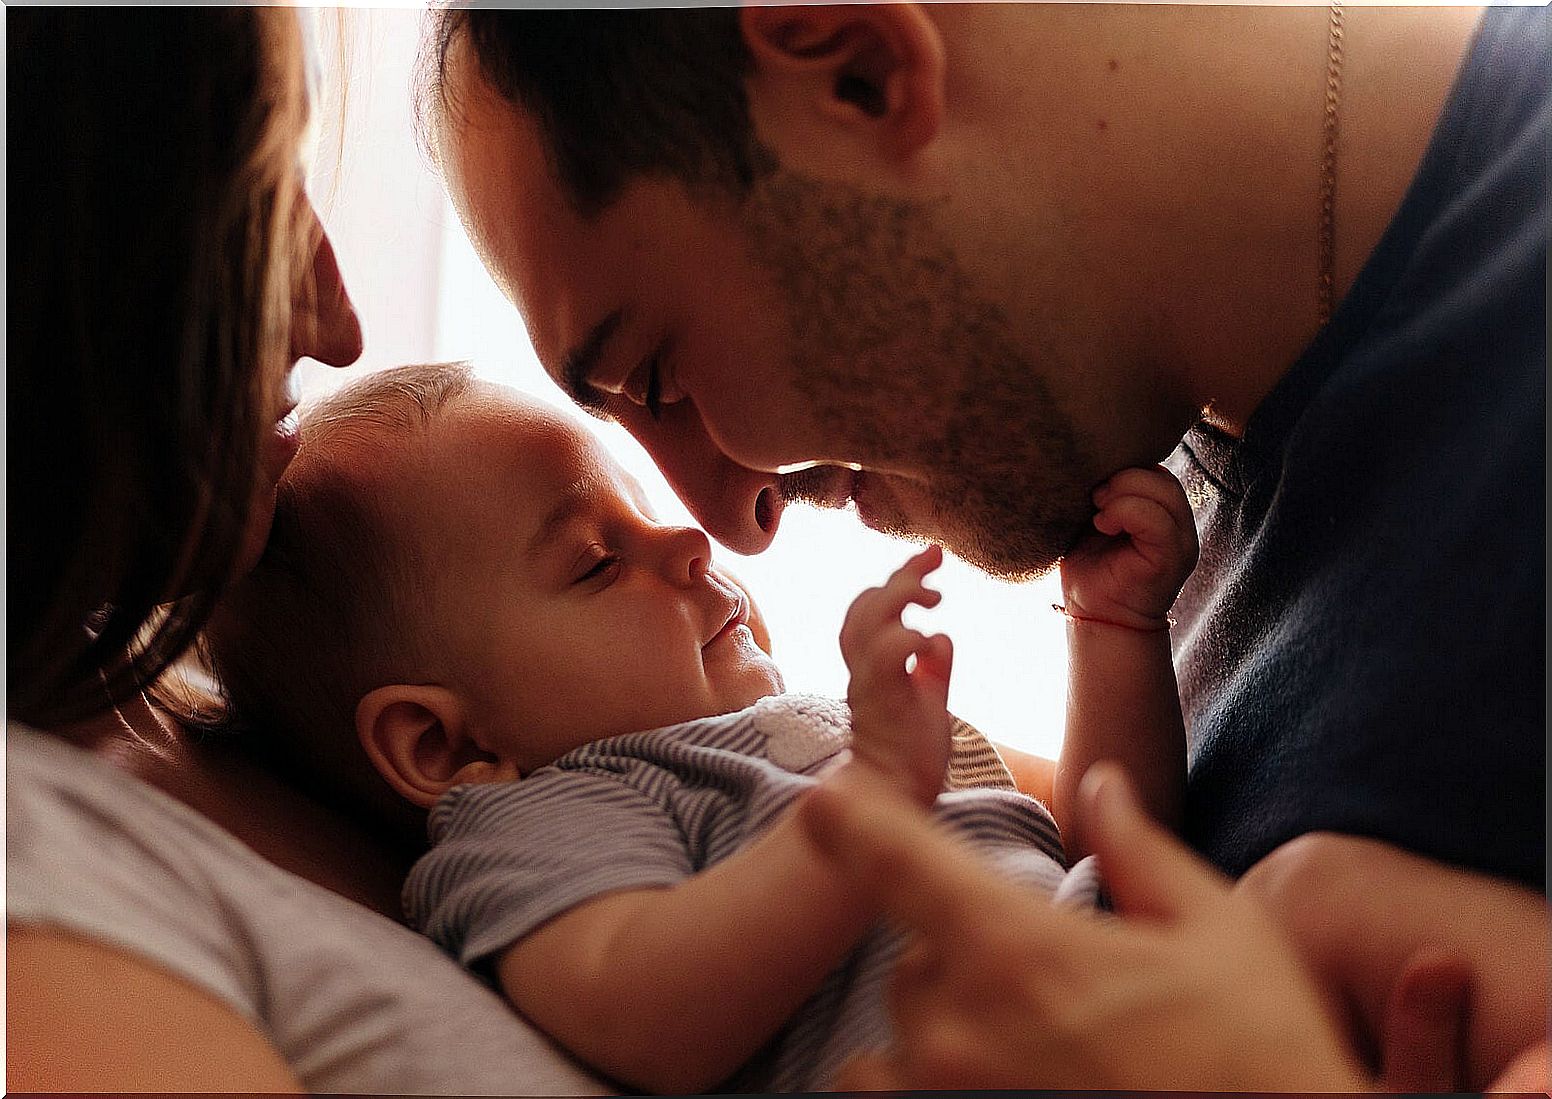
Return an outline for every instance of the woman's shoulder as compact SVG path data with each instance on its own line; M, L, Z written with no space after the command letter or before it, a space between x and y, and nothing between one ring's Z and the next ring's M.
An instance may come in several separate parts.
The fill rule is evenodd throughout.
M17 831L25 838L36 831L44 835L55 829L125 825L138 829L140 821L155 819L159 833L173 825L176 834L203 835L204 841L230 847L227 854L235 854L242 845L186 806L143 781L61 737L12 721L6 727L6 789L8 832Z
M226 876L264 887L279 871L194 810L149 785L59 737L11 722L7 727L6 804L7 913L13 919L58 923L87 918L99 905L119 913L174 904L185 910L192 900L216 901Z
M7 917L13 923L54 928L125 951L216 995L261 1029L309 1090L337 1092L483 1092L519 1090L561 1094L595 1091L600 1087L513 1015L502 1001L424 939L392 921L273 865L193 809L61 739L13 724L7 727Z
M9 924L50 928L124 951L170 971L226 1001L247 1018L262 1024L261 1000L249 965L242 964L240 941L225 924L221 912L236 892L264 890L265 868L254 854L189 808L61 738L13 723L6 727L6 907ZM226 889L223 883L244 881L248 884Z

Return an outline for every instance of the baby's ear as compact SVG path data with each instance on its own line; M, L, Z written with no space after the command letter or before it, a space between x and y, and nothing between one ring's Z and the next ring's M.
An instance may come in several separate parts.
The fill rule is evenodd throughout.
M356 731L362 747L377 772L402 798L429 810L446 791L459 784L511 780L519 777L516 766L479 747L469 734L467 711L457 694L438 686L395 684L374 689L359 702L356 711Z

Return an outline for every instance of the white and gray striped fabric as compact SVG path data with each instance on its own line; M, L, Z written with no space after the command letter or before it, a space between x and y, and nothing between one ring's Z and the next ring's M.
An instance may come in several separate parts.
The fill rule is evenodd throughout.
M850 740L850 714L843 702L792 694L770 697L741 712L589 743L516 783L456 787L430 814L431 851L416 864L404 887L404 904L409 921L471 968L488 976L492 957L548 920L593 897L624 889L671 886L725 858L769 824ZM862 941L767 1046L727 1082L723 1091L823 1091L836 1068L853 1053L887 1044L890 1030L881 991L899 946L898 936L880 926ZM937 800L936 815L1009 877L1062 903L1092 905L1097 883L1088 860L1069 875L1054 820L1040 803L1011 789L949 789ZM956 726L956 752L968 756L961 773L1007 774L984 737Z

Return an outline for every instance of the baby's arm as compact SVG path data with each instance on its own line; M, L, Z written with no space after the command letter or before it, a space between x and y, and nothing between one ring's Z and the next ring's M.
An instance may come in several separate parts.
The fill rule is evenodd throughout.
M994 746L1012 775L1016 786L1022 792L1049 806L1053 798L1054 779L1057 761L1020 750L1002 743L994 742Z
M615 892L571 909L507 949L496 962L503 990L519 1010L578 1056L624 1083L653 1092L701 1092L716 1086L766 1042L846 955L878 916L874 900L843 878L814 849L790 810L755 841L699 875L671 888ZM853 673L853 694L871 731L882 718L925 723L909 760L858 735L856 753L846 765L871 780L911 792L930 803L940 788L949 746L949 719L945 708L949 655L946 638L926 638L901 626L900 615L908 602L927 603L938 595L921 586L925 554L855 601L842 632L842 648ZM936 760L936 781L930 781L917 753ZM904 662L914 653L919 667L907 674Z
M874 905L818 860L790 811L752 844L678 886L657 890L632 890L606 895L570 910L508 948L498 959L497 974L510 1000L527 1017L585 1061L628 1085L658 1094L707 1092L756 1052L833 969L876 917Z
M1069 625L1069 681L1066 732L1054 782L1052 806L1070 856L1077 859L1089 851L1073 813L1079 783L1091 763L1112 758L1125 768L1145 808L1166 826L1179 826L1185 779L1185 735L1172 663L1168 612L1197 559L1197 538L1189 504L1179 483L1163 467L1124 469L1095 491L1095 531L1061 562L1061 578Z

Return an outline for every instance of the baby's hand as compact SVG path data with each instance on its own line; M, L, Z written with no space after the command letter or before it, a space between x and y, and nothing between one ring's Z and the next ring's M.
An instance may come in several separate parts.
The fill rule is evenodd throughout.
M945 707L952 662L952 643L946 635L926 636L903 625L901 617L906 605L936 606L942 594L922 585L923 578L942 564L942 550L933 545L907 561L882 587L867 589L853 601L840 632L841 651L851 675L847 699L853 713L853 757L923 804L931 804L941 790L951 746L951 719ZM914 655L915 666L907 672L907 659Z
M1093 500L1098 510L1092 521L1097 532L1088 536L1060 562L1061 581L1067 612L1077 619L1095 619L1146 630L1167 628L1167 614L1197 561L1198 545L1196 530L1189 503L1179 482L1162 466L1122 470L1094 491Z

